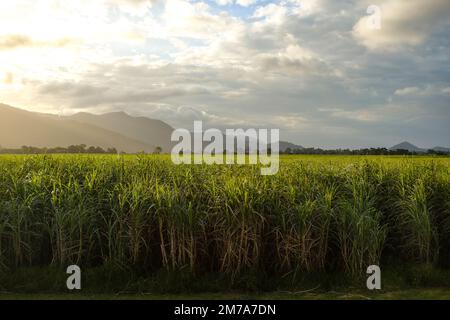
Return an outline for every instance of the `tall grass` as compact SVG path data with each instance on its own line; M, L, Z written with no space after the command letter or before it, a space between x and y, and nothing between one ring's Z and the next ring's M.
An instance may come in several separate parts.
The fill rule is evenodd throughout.
M332 157L283 157L279 173L274 176L260 176L258 167L217 165L175 166L167 156L66 156L1 156L0 161L0 270L10 270L24 266L65 265L72 263L88 266L104 266L113 265L148 273L156 273L162 269L174 273L184 269L194 273L223 273L233 278L242 273L286 275L322 271L343 272L351 276L363 275L368 265L381 263L391 257L409 263L445 264L450 256L450 175L448 158Z
M386 226L382 224L381 220L382 214L376 206L376 185L370 182L368 178L363 175L364 171L358 171L352 175L349 176L347 190L345 190L348 194L340 200L339 207L339 213L335 215L336 219L336 231L344 269L352 274L357 274L367 266L375 264L379 264L382 251L386 238Z

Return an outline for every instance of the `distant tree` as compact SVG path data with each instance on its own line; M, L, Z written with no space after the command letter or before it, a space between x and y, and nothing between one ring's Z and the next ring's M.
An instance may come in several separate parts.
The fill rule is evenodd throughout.
M95 153L101 154L105 153L104 149L100 147L96 147L95 149Z
M22 146L21 149L21 153L26 154L32 154L33 152L33 148L28 146Z
M109 148L105 150L100 147L91 146L87 148L85 144L79 145L72 145L68 147L54 147L50 148L42 147L23 146L17 149L11 148L0 148L0 154L60 154L69 153L78 154L82 153L103 154L127 154L124 152L120 152L115 148ZM279 153L285 154L310 154L315 155L319 154L330 155L413 155L422 154L404 149L391 150L384 148L366 148L349 150L351 149L336 149L326 150L318 148L293 148L295 149L287 148ZM445 151L429 149L423 154L436 155L450 155L450 153ZM159 154L163 151L161 147L157 146L154 150L153 154ZM227 154L227 151L223 149L223 154ZM179 154L182 155L184 151L180 150ZM270 148L266 151L271 154ZM141 151L140 154L145 154L145 151Z
M67 149L69 153L77 153L77 149L75 145L70 145Z
M92 153L90 154L95 153L96 153L96 148L92 146L91 146L87 149L87 153Z

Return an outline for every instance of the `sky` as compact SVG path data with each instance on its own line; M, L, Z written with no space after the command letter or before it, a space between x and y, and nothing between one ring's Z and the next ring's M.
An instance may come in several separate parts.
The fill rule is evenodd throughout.
M406 140L421 147L450 146L450 1L446 0L303 0L220 0L210 1L176 0L16 0L0 2L0 102L32 111L69 115L78 112L102 113L116 111L163 120L176 128L193 129L193 120L202 120L206 128L280 128L281 139L306 146L330 148L388 147ZM377 20L367 8L375 4Z

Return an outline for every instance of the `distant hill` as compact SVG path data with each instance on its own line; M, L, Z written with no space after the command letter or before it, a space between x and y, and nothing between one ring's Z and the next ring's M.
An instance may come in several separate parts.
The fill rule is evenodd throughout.
M279 151L282 152L286 152L286 151L288 148L292 150L299 149L304 149L304 147L299 145L294 144L289 142L283 141L279 141Z
M4 104L0 104L0 147L11 149L17 149L23 146L29 146L43 148L67 147L71 145L82 145L100 147L105 149L112 148L128 153L137 153L143 151L149 153L153 152L157 146L161 147L163 152L168 153L177 142L170 142L171 136L174 129L163 121L142 117L134 117L122 112L116 112L97 115L83 112L68 116L59 117L55 115L27 111L9 106ZM423 153L429 151L405 141L389 148L391 150L406 150L410 152ZM295 150L304 150L303 146L284 141L279 141L279 151L284 154L288 149ZM450 153L450 148L437 146L432 149L437 152ZM204 148L210 142L204 142ZM245 150L234 150L242 153Z
M432 150L439 152L448 153L450 153L450 148L436 146L436 148L435 146Z
M174 129L164 122L144 117L134 117L122 112L115 112L98 115L83 112L68 116L59 117L55 115L27 111L6 105L0 103L0 146L4 148L19 148L23 146L29 146L42 148L46 146L50 148L84 144L90 146L96 146L104 148L112 148L129 153L144 152L153 152L156 146L160 146L163 152L169 153L176 142L171 142L171 135ZM284 152L288 149L303 149L303 147L286 141L279 141L280 152ZM204 146L208 145L208 142L204 142Z
M154 152L155 145L148 144L125 136L119 133L110 130L106 130L97 126L68 119L39 113L30 112L12 107L4 104L0 104L0 146L7 148L19 148L24 145L38 147L65 147L72 145L85 144L91 146L98 146L104 148L115 148L119 151L130 153L142 151L149 152Z
M400 143L389 148L391 150L407 150L410 152L415 152L422 153L420 152L425 152L428 150L420 148L406 141L401 143Z
M170 139L174 129L164 122L144 117L134 117L122 112L115 112L98 115L87 113L78 113L68 117L68 119L96 126L107 130L116 132L127 137L144 143L148 145L160 146L163 152L170 152L174 144Z

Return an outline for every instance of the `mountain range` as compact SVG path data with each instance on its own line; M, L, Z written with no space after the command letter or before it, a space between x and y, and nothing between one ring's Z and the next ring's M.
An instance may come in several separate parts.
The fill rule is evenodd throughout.
M70 116L59 116L51 114L32 112L0 103L0 148L19 148L23 146L42 147L66 147L70 145L79 145L96 146L104 148L115 148L126 153L153 152L156 147L161 147L163 152L169 153L175 143L170 140L174 128L162 121L143 117L133 117L124 112L115 112L98 115L84 112L77 113ZM280 151L284 152L287 148L296 149L301 149L302 147L280 140Z
M162 152L169 153L175 143L170 140L174 128L162 121L143 117L133 117L124 112L114 112L99 115L83 112L68 116L62 116L28 111L0 103L0 148L19 148L23 146L44 147L64 147L84 144L88 146L96 146L104 148L115 148L119 151L130 153L145 152L149 153L154 151L156 147L162 147ZM408 142L403 142L390 148L392 150L400 149L417 152L425 152L427 151ZM285 141L279 141L279 152L284 152L288 149L305 149L301 146ZM440 147L434 147L435 151L450 152L450 148Z
M423 153L427 152L429 150L428 149L417 147L417 146L410 143L410 142L405 141L388 148L391 150L406 150L410 152ZM439 152L450 153L450 148L449 148L437 146L430 149Z
M104 116L101 121L94 115L82 114L66 117L60 117L53 115L31 112L15 108L0 103L0 145L4 148L19 148L24 145L36 147L65 147L71 145L75 145L84 144L90 146L98 146L104 148L112 148L129 153L142 151L151 152L162 142L170 141L170 133L165 141L161 141L155 137L154 143L143 139L136 139L136 132L141 128L137 125L132 134L124 134L120 132L125 130L125 120L128 120L129 116L125 114L109 114ZM112 126L123 119L124 124L114 129ZM109 119L112 125L108 127L104 123L103 119ZM94 124L97 120L100 124ZM139 120L135 122L141 124Z

